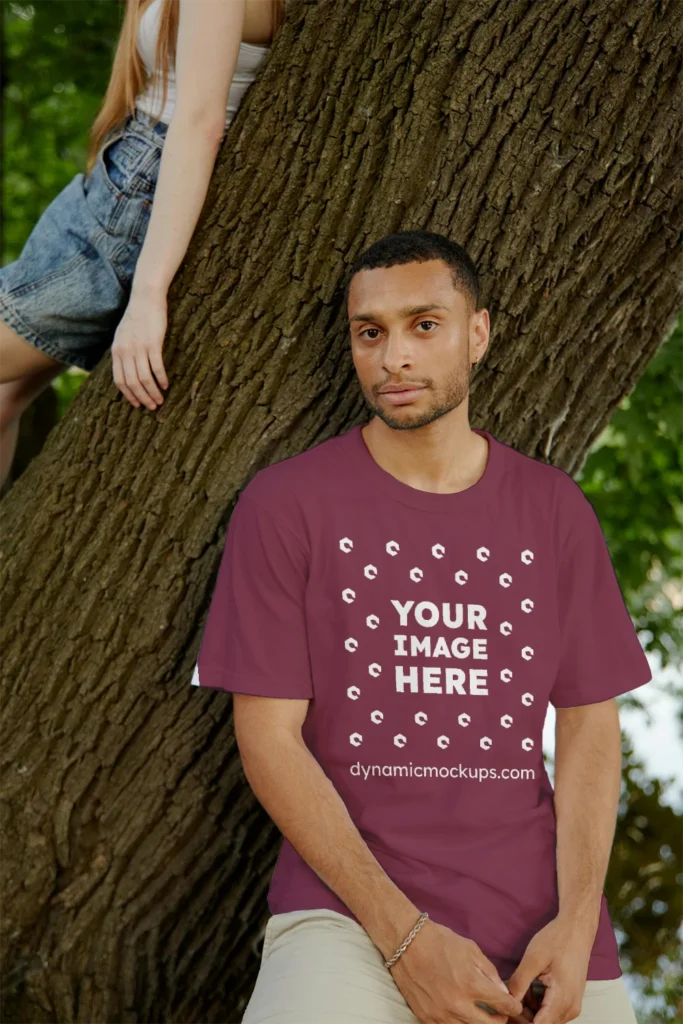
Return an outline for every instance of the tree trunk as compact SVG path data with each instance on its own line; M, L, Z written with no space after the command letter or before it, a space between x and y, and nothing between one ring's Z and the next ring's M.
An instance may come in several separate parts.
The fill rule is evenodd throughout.
M169 333L164 351L171 387L157 412L132 408L112 383L110 358L103 359L45 445L2 502L3 649L2 930L4 1022L239 1022L258 968L266 889L279 847L279 834L251 793L240 767L228 693L200 691L189 685L231 512L238 493L260 467L295 454L368 418L351 359L340 282L345 267L368 243L393 230L420 226L445 233L465 246L480 267L493 326L491 345L472 382L472 422L526 453L573 472L655 352L681 300L680 58L683 28L675 0L398 0L291 0L286 23L226 137L195 238L172 288Z

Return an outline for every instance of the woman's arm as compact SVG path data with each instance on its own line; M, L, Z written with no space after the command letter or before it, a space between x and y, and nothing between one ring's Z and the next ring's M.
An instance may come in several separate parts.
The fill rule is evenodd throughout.
M227 97L236 66L242 34L246 0L180 0L176 64L176 105L164 143L149 225L135 270L129 304L115 334L112 355L115 382L134 407L143 404L152 410L164 400L157 385L169 387L161 355L166 328L166 295L171 282L185 254L203 205L225 125Z

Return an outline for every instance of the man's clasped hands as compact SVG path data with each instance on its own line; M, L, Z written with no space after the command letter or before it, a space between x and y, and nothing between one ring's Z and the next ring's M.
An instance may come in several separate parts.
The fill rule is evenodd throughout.
M573 922L558 916L536 933L530 941L518 966L506 982L501 979L495 967L476 943L433 921L427 920L414 940L391 968L392 976L411 1009L422 1024L502 1024L506 1021L516 1024L566 1024L580 1015L593 937ZM540 981L545 987L541 997L537 996Z

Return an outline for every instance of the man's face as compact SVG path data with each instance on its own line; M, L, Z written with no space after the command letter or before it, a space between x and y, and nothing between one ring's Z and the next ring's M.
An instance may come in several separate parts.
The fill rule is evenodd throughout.
M348 311L353 361L365 399L375 414L394 429L413 429L430 423L463 403L468 395L471 363L480 358L488 345L489 319L486 309L470 314L465 295L454 287L450 268L440 259L361 271L352 278L348 294ZM388 385L415 385L415 389L391 393L381 391Z

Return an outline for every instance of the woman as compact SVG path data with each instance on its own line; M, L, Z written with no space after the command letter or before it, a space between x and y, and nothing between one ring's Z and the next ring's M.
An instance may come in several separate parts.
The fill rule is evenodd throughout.
M283 19L285 0L129 0L103 105L93 125L86 175L78 174L43 212L18 259L0 271L0 486L8 474L14 454L20 416L37 395L70 364L91 371L111 345L114 381L132 405L156 409L168 384L161 353L167 322L167 290L182 260L198 220L223 135Z

